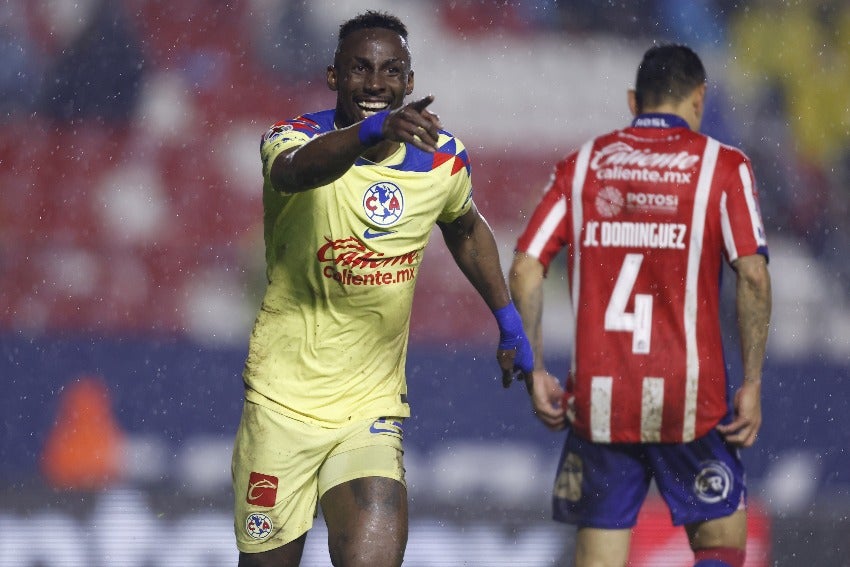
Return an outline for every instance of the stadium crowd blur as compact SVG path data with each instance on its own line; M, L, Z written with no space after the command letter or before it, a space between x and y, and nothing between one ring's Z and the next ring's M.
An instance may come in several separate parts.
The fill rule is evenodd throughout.
M7 333L178 333L202 327L208 339L242 343L254 307L244 308L262 284L261 261L259 136L272 121L331 103L320 71L331 59L339 8L355 8L351 2L168 0L10 0L0 5L0 179L3 185L0 200L0 329ZM723 141L741 146L752 157L770 232L797 247L799 251L850 290L850 263L846 262L850 168L850 4L841 1L621 0L500 1L492 0L433 0L429 2L373 3L378 9L421 9L432 15L436 27L410 21L412 36L434 33L423 45L447 35L470 46L497 35L508 48L531 37L561 38L573 46L599 39L637 44L640 51L653 39L688 42L707 57L713 89L704 130ZM550 160L481 146L472 152L478 184L498 186L500 191L546 182ZM528 196L503 193L483 210L495 228L517 225ZM439 336L447 327L417 311L413 318ZM442 293L451 293L451 285L426 278L419 292L439 284ZM450 125L464 140L476 122ZM529 101L518 87L513 112ZM553 88L581 89L581 80ZM464 333L463 322L455 322L449 332ZM440 85L423 85L439 96Z

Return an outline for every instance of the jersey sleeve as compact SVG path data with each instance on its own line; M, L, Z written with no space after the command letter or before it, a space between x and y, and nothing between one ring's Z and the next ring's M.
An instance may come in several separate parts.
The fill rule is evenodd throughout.
M442 169L447 177L447 184L448 198L437 220L443 223L450 223L467 213L472 208L472 195L471 166L468 153L461 141L445 133L441 133L441 138L438 142L439 150L434 154L433 169Z
M761 254L768 258L768 251L765 230L760 210L758 194L750 161L738 151L729 149L731 155L727 178L721 200L721 223L723 234L725 255L730 263L742 256Z
M284 151L304 144L316 135L315 130L309 127L307 121L299 117L295 119L280 121L272 125L261 138L260 151L263 167L263 177L268 179L270 169L276 157Z
M516 251L525 253L539 260L547 271L552 260L568 242L568 235L569 225L567 216L570 195L569 191L572 167L569 159L561 162L556 166L544 190L543 197L537 205L517 243Z

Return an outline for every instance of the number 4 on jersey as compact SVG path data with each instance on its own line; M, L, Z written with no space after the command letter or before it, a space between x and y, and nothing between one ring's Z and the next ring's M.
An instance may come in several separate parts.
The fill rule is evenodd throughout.
M644 256L640 254L627 254L620 271L605 313L604 329L610 331L631 332L633 336L632 347L632 352L636 354L649 354L650 350L651 329L653 298L648 294L635 294L633 313L626 312L626 307L633 290Z

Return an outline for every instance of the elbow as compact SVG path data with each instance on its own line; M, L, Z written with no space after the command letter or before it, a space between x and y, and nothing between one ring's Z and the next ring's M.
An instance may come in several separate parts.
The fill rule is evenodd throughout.
M537 259L522 253L516 253L509 270L508 277L509 288L513 297L522 297L535 292L541 288L544 277L544 269L542 264Z
M765 294L769 295L771 287L771 280L766 259L760 255L754 255L740 258L733 265L740 282L748 288L760 294Z
M273 189L278 192L288 194L302 192L319 186L319 183L312 183L308 180L303 179L301 175L298 175L298 171L293 162L294 152L287 152L277 156L272 165L269 171L269 180Z
M291 177L288 173L287 165L290 160L288 154L280 154L273 162L269 172L269 180L273 189L279 192L287 193L292 192L292 182Z

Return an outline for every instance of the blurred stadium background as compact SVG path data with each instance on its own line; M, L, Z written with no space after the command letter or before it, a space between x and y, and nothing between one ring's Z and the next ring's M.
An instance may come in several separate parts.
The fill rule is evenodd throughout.
M234 566L229 477L230 446L241 408L241 369L249 331L263 286L259 136L275 120L334 105L323 81L340 21L368 7L393 11L408 23L416 73L416 96L434 92L444 126L463 140L471 153L476 203L494 227L507 267L514 242L556 159L577 147L585 138L628 122L626 95L642 53L652 41L687 41L703 55L711 82L705 132L744 149L753 159L770 239L775 311L764 383L764 428L757 447L746 451L754 510L748 565L850 565L850 236L850 105L850 6L846 1L614 0L537 1L451 0L302 1L294 0L4 0L0 5L0 253L0 566ZM570 547L571 531L550 521L548 498L561 439L533 420L523 387L502 391L492 353L497 336L490 315L453 264L436 234L418 283L408 368L413 414L407 425L407 462L411 499L410 565L560 565ZM641 522L633 565L691 565L682 535L669 532L665 513L652 500ZM564 375L570 342L564 273L553 272L547 281L547 355L553 368ZM320 518L305 555L304 565L329 565ZM729 370L737 373L733 313L728 311Z

